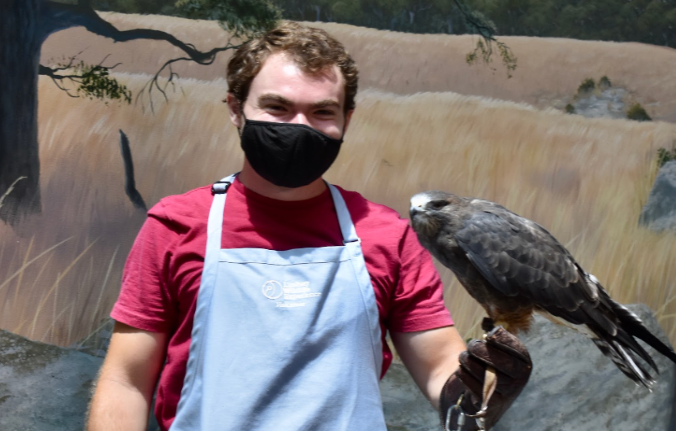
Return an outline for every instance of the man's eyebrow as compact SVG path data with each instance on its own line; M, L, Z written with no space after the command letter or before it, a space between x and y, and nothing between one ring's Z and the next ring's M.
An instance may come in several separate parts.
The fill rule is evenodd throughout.
M276 102L286 106L294 104L292 101L278 94L267 93L262 95L258 99L259 104L265 102ZM319 109L323 108L330 107L340 108L340 104L337 100L331 99L326 99L315 102L311 105L313 109Z
M284 105L291 105L292 103L290 100L282 96L277 94L268 93L261 95L258 99L259 103L266 102L277 102Z
M340 105L338 101L331 99L326 99L314 103L313 102L312 107L316 109L321 108L331 107L340 108Z

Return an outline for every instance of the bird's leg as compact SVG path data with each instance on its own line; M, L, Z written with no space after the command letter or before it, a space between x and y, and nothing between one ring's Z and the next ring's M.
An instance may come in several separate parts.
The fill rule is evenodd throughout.
M497 377L495 369L493 367L487 366L485 374L482 398L482 405L480 411L475 415L478 417L484 417L487 411L488 403L495 390L497 386Z
M468 415L469 417L480 418L484 418L487 412L488 403L497 386L497 377L495 369L491 366L487 366L485 371L484 382L482 397L482 405L480 410L474 415ZM494 322L491 318L484 318L482 322L482 329L487 332L483 336L484 340L487 338L487 334L496 329Z

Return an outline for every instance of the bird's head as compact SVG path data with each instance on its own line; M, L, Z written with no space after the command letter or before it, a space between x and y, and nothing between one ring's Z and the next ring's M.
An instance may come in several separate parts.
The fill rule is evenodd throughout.
M427 248L428 246L427 242L436 236L442 224L447 224L452 221L457 206L463 203L464 199L453 194L442 191L433 190L419 193L411 197L410 214L411 224L421 243Z

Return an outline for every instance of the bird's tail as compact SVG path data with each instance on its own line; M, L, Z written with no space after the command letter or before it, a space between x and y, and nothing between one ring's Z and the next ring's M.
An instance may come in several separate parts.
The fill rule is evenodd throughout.
M604 355L610 358L621 371L636 383L640 383L650 390L655 381L651 375L636 357L634 353L631 349L625 348L622 344L615 340L603 340L599 338L592 338L594 342ZM656 366L654 368L656 372L659 372Z
M659 369L652 358L641 345L637 342L635 338L642 340L660 353L676 363L676 354L674 350L660 340L647 329L639 317L620 304L611 299L604 289L599 289L602 306L608 307L618 320L616 334L600 333L595 331L598 337L594 341L603 354L609 357L623 373L636 382L650 388L654 381L647 368L641 362L639 358L649 365L655 372L659 373Z

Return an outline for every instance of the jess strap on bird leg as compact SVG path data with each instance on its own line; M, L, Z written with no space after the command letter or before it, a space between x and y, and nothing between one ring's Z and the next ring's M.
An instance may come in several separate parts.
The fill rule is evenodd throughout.
M484 340L473 340L469 342L467 350L460 355L460 367L448 380L444 386L440 398L440 412L442 423L446 431L464 431L490 429L504 413L518 396L528 381L532 368L532 363L526 347L515 336L499 326L493 329L486 335ZM491 381L489 370L487 379L487 369L494 372L495 380Z

